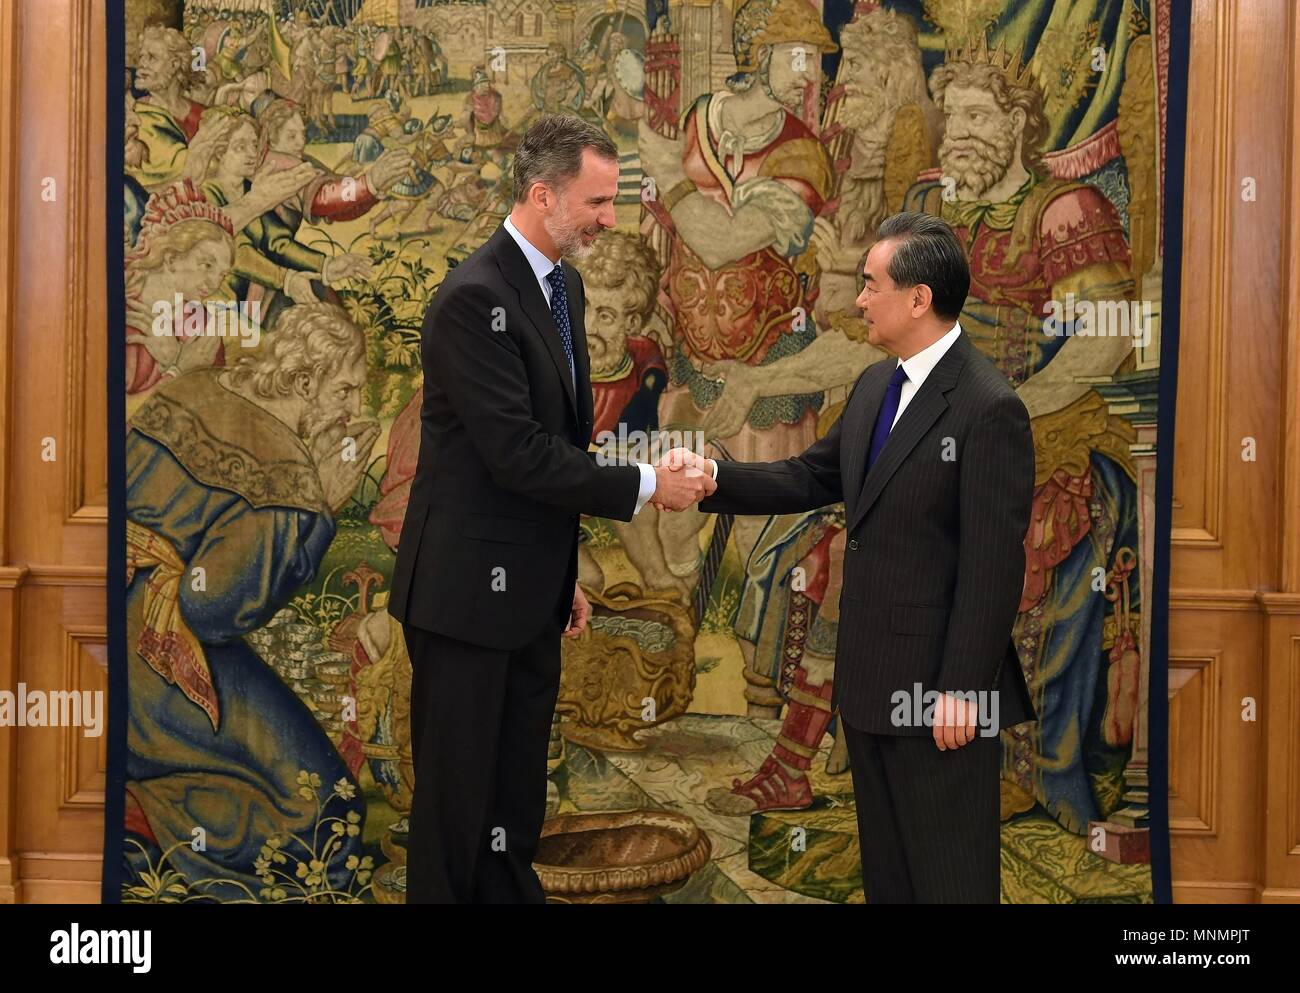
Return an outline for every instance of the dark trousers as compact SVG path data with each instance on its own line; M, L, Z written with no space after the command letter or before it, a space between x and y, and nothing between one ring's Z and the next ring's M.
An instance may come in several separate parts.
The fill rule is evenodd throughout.
M532 866L545 813L548 738L559 686L561 666L558 624L549 621L539 637L513 652L468 644L405 625L403 629L412 665L411 722L415 781L408 840L407 903L543 903L543 889Z
M1000 749L998 736L977 736L961 749L940 751L930 736L872 735L841 722L849 753L856 805L864 890L868 903L998 903L1000 895L1000 804L999 781Z

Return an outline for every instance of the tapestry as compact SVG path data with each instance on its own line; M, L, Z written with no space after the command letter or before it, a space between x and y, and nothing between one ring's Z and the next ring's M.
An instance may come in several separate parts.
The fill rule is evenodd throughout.
M581 261L598 451L645 462L678 442L743 462L788 458L826 434L861 371L879 359L857 307L863 260L882 218L904 209L942 216L965 244L972 276L960 326L1014 385L1032 417L1037 470L1015 644L1040 721L1000 730L1003 903L1155 902L1168 899L1164 576L1154 567L1167 549L1188 8L1170 0L129 0L109 27L109 202L114 242L122 183L121 246L110 245L112 503L110 725L104 900L130 902L403 902L412 790L410 658L386 600L418 454L421 320L442 279L495 231L512 207L511 164L522 133L542 113L577 114L605 131L620 152L616 223ZM849 759L830 706L846 522L842 506L772 518L659 512L649 506L629 522L582 518L578 578L594 608L589 630L565 646L548 763L548 812L536 868L553 902L864 902Z

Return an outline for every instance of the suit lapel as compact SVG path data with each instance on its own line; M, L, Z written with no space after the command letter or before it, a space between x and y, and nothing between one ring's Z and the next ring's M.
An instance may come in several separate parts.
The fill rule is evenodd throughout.
M531 267L523 253L503 224L492 236L494 253L503 276L517 291L521 306L536 331L541 337L552 359L576 418L580 420L573 379L570 374L569 365L553 316ZM572 277L565 267L564 271L570 302L571 327L577 330L572 318ZM576 363L576 345L575 341L575 367Z
M956 384L959 373L966 360L969 344L963 332L930 373L897 422L875 463L866 475L848 523L848 531L852 531L871 508L890 479L937 420L949 406L946 395ZM883 385L873 405L866 408L872 420L865 437L869 439L884 393ZM858 456L864 466L868 452L865 448ZM892 373L892 363L880 363Z

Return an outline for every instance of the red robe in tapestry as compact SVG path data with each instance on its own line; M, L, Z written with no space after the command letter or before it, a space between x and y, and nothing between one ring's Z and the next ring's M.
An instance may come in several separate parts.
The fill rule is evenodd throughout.
M396 550L417 465L420 440L420 408L422 400L422 389L418 387L396 418L390 430L387 453L386 471L380 482L380 497L372 509L369 522L380 529L382 540L391 549Z
M939 185L916 188L908 197L909 207L944 217L967 249L971 279L967 310L987 320L973 320L964 312L963 328L983 352L1018 386L1045 365L1052 354L1042 328L1055 285L1091 265L1112 262L1128 270L1131 260L1122 222L1110 200L1094 186L1051 180L1028 183L1005 203L991 204L984 201L944 203Z
M667 374L666 364L658 345L654 340L641 336L629 336L626 341L628 357L625 373L607 381L592 380L594 412L593 438L605 431L616 432L621 416L628 403L641 387L646 370L657 368Z

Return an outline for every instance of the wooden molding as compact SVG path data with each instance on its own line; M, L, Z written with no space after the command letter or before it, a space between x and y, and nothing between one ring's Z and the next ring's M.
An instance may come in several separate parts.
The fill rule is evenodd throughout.
M102 856L98 853L74 851L31 851L22 853L20 870L32 902L100 902L99 881L102 877Z
M1265 904L1300 904L1300 888L1262 887L1257 887L1255 891L1257 903Z
M1170 591L1170 611L1178 610L1255 612L1271 616L1288 615L1300 615L1300 593L1206 588L1183 588Z
M1300 615L1300 593L1260 592L1257 597L1264 612L1270 616Z
M1241 590L1205 588L1180 588L1170 590L1169 607L1171 612L1179 610L1216 611L1246 611L1255 612L1260 610L1259 593L1255 590Z
M77 586L106 587L107 568L102 566L84 566L37 564L29 564L26 570L27 575L26 584L30 586L53 586L72 587Z
M1215 535L1203 527L1172 527L1171 532L1171 543L1175 546L1202 549L1223 549L1223 544Z
M1259 887L1249 882L1225 882L1199 880L1195 881L1173 881L1171 886L1175 903L1248 904L1258 902Z
M1214 261L1223 257L1231 233L1230 212L1234 203L1231 158L1236 115L1233 88L1236 72L1237 1L1230 0L1213 6L1213 121L1212 166L1210 174L1210 251L1203 254L1184 252L1181 350L1199 339L1205 342L1206 375L1203 381L1182 380L1183 408L1195 405L1204 407L1204 431L1196 446L1200 462L1199 499L1183 494L1178 506L1195 508L1192 519L1175 520L1172 537L1174 545L1219 548L1222 534L1221 508L1224 479L1226 432L1227 328L1229 324L1228 267ZM1187 195L1184 199L1184 216L1207 211L1204 197ZM1202 181L1188 175L1184 190L1195 189ZM1203 308L1196 297L1207 295ZM1196 333L1188 333L1195 321ZM1189 169L1195 162L1189 154Z
M87 307L88 268L93 259L88 236L89 208L99 205L90 188L88 152L92 109L91 88L95 81L92 72L91 10L89 0L73 0L71 10L68 136L68 150L64 183L68 239L68 259L64 345L65 391L64 404L64 523L107 525L107 506L87 505L85 460L91 443L87 432L98 432L102 426L100 417L85 418L85 379L88 362ZM95 147L92 154L102 155L101 148Z
M26 566L10 566L0 565L0 590L14 590L23 585L30 571Z

